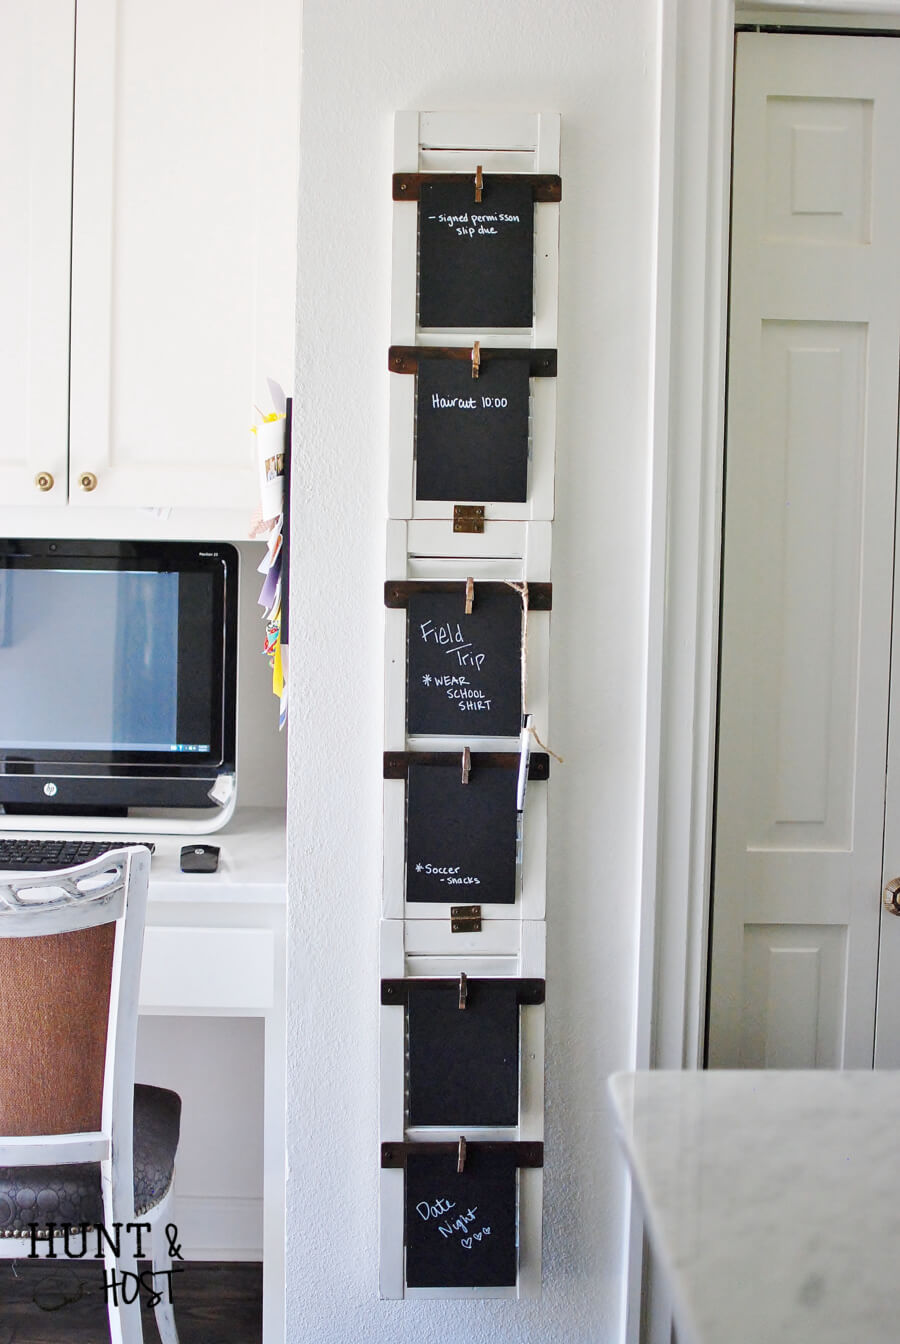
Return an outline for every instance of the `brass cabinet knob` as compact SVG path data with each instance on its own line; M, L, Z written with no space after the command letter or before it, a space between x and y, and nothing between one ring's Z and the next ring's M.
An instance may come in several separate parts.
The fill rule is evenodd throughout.
M883 890L883 903L886 910L895 915L900 915L900 878L895 878L886 885Z
M78 479L78 482L81 489L87 492L93 491L96 487L98 483L98 477L92 472L82 472Z
M54 485L54 477L50 472L42 471L34 477L34 482L38 489L43 492L50 491Z

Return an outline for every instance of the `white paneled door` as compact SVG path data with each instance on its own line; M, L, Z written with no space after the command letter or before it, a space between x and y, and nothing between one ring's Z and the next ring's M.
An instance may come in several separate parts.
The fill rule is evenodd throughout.
M739 35L736 65L731 305L725 499L720 706L708 1060L712 1067L897 1067L900 1062L900 917L882 912L881 887L900 872L900 638L892 671L900 346L900 39L747 33Z

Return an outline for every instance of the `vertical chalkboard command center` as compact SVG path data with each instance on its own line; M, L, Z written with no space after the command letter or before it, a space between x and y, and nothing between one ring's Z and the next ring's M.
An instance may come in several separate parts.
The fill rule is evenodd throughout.
M395 116L392 305L389 349L390 441L385 607L384 862L381 922L380 1080L381 1247L380 1292L384 1298L525 1298L540 1294L544 1118L543 1092L545 974L548 787L551 544L555 476L560 118L554 113L403 112Z

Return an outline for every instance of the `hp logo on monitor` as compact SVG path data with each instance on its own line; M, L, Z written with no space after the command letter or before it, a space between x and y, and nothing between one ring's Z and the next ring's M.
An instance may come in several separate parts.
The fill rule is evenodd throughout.
M54 797L58 791L57 785L51 781L48 781L43 787L43 793L48 797Z

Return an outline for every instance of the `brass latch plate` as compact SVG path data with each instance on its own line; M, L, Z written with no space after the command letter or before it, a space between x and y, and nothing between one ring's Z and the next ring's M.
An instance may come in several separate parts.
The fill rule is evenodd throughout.
M451 918L451 933L482 932L482 910L480 905L470 905L468 906L451 906L450 914Z
M454 505L453 522L453 533L484 533L485 512L484 505Z

